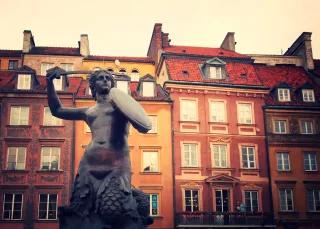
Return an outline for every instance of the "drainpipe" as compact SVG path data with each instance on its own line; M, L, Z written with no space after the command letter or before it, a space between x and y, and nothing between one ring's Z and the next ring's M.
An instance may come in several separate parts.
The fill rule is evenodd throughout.
M173 215L174 213L173 219L174 227L175 229L177 225L176 210L176 193L175 170L175 165L174 140L174 130L173 115L173 105L174 101L172 101L170 110L171 110L170 114L171 124L171 141L172 159L172 171L173 189Z
M264 126L265 132L265 140L266 150L267 156L266 154L267 164L267 171L269 183L269 194L271 201L271 206L270 204L271 210L271 215L273 223L275 223L274 218L274 209L273 202L272 185L271 176L270 165L269 148L268 134L267 127L266 109L267 108L263 107Z

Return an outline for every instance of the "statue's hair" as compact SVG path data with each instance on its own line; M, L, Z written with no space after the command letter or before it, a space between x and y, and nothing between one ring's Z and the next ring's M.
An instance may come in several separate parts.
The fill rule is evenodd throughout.
M89 75L89 86L91 90L92 97L95 99L96 99L96 92L95 83L99 74L104 73L111 82L111 88L115 87L115 83L114 79L112 75L109 71L105 70L99 70L95 71Z

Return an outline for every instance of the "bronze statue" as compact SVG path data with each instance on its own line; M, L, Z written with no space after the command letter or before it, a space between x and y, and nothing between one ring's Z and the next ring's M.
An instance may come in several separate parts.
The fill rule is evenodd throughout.
M48 71L47 76L47 84L48 102L52 115L59 118L69 120L82 120L86 122L90 128L92 133L92 141L87 147L80 163L78 171L74 183L70 206L59 208L60 228L75 228L80 229L84 228L97 229L107 228L128 229L136 229L144 228L153 221L149 216L149 202L146 195L141 191L131 188L131 169L128 144L128 128L129 122L140 132L145 133L151 129L151 123L140 105L128 95L115 88L115 83L111 73L104 70L95 71L89 77L89 82L92 95L96 102L94 106L86 108L64 108L61 104L54 87L53 83L53 79L61 77L65 72L61 69L57 67Z

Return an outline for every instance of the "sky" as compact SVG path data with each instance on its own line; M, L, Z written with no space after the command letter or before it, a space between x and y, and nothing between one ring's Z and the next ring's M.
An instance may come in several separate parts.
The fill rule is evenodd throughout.
M320 59L320 0L157 0L47 0L0 0L0 49L22 49L23 30L31 30L37 46L77 47L77 43L80 38L80 34L89 34L90 52L93 55L122 56L146 56L154 24L162 23L163 32L168 32L172 45L181 45L211 47L219 47L227 32L235 32L236 51L245 54L279 54L284 53L302 32L312 32L312 45L314 58Z

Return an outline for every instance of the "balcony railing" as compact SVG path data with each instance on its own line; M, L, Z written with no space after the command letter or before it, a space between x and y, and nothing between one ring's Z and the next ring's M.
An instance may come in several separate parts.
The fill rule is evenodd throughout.
M192 225L196 228L196 225L213 225L211 226L218 225L224 225L235 226L239 227L239 225L247 226L252 225L250 226L267 227L271 228L275 227L273 219L271 213L258 213L226 212L222 212L224 213L218 212L185 212L176 214L177 227L183 228L184 226L189 227Z

